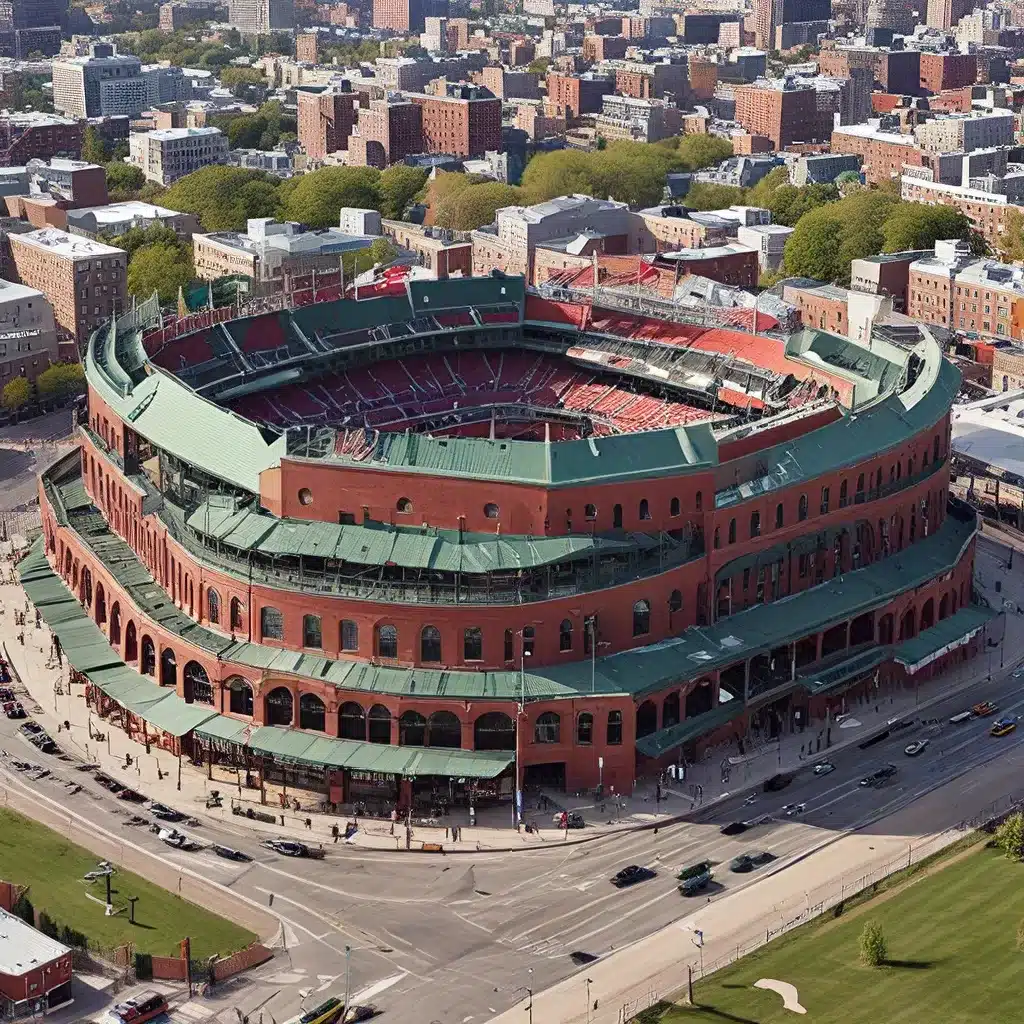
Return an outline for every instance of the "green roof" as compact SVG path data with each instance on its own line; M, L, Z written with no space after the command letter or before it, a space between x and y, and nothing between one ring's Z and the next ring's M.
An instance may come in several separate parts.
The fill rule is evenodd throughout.
M953 615L942 620L896 648L894 657L897 662L912 671L925 665L950 649L967 641L999 614L991 609L968 604Z
M893 651L890 645L872 645L845 652L843 657L826 664L814 667L805 673L798 673L798 681L813 696L832 691L872 671L880 665L891 660Z
M643 755L652 758L658 757L739 717L746 711L742 700L734 699L714 708L709 711L684 720L672 726L658 730L636 740L636 750Z
M192 530L242 551L254 550L266 555L301 556L340 560L359 565L382 565L452 572L479 573L510 571L548 565L602 553L625 552L658 544L645 534L627 534L618 539L584 535L543 537L505 536L421 527L398 527L378 522L357 525L272 517L248 506L239 508L229 499L215 495L198 507L185 521Z

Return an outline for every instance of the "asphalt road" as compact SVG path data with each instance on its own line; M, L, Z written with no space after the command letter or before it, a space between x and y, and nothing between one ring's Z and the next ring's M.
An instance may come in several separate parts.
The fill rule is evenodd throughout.
M174 872L201 875L264 908L274 893L273 912L280 920L276 958L209 1005L215 1019L234 1020L234 1004L246 1011L260 1005L278 1021L344 988L348 945L351 992L356 999L375 1002L396 1022L481 1021L517 1002L527 987L540 990L578 969L571 953L599 956L642 937L687 913L696 901L677 894L674 874L682 867L705 858L717 865L711 894L757 883L758 873L735 875L727 862L743 851L765 850L782 859L808 851L833 836L905 806L977 765L1020 749L1024 728L1000 740L987 735L992 718L951 726L948 718L982 695L1000 704L1000 713L1024 713L1019 681L1009 676L926 710L938 726L918 725L868 749L849 748L834 756L835 771L816 779L808 766L782 793L755 792L751 805L743 792L688 821L653 830L599 838L590 843L503 854L468 852L441 856L372 852L331 845L324 861L294 860L264 850L246 827L207 823L188 829L202 844L223 843L251 854L248 865L225 861L206 849L190 854L169 849L147 830L124 824L136 808L113 798L76 767L38 753L17 734L17 723L0 720L0 745L13 757L46 765L52 775L35 783L4 765L0 780L15 793L27 794L59 818L63 808L130 851L147 851L161 858L171 888ZM631 862L657 870L657 878L620 892L609 884L610 875ZM898 765L899 776L881 789L861 787L860 778L887 762ZM770 819L737 838L720 835L722 823L765 816ZM956 822L961 813L953 805L929 816L931 831ZM905 757L904 745L931 729L935 733L921 757ZM786 816L784 804L806 804L800 815ZM64 782L84 784L83 792L69 797Z

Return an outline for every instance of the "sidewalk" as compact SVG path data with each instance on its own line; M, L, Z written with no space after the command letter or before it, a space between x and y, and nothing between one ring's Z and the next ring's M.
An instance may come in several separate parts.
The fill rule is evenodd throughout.
M989 677L991 657L977 657L915 693L912 689L880 694L877 702L852 704L843 723L832 725L832 744L827 753L821 723L748 751L745 760L724 775L722 766L739 751L735 744L721 745L688 769L685 781L663 787L658 802L654 781L639 781L632 795L595 804L591 795L547 794L552 804L545 812L528 802L523 817L539 826L538 833L517 832L512 826L510 807L481 809L471 829L466 811L455 810L435 828L413 824L410 848L418 852L424 843L444 845L446 852L513 851L584 842L611 833L667 823L695 809L760 783L775 773L794 771L859 741L892 718L927 712L928 707ZM231 822L267 836L286 836L326 845L333 842L331 828L336 824L343 833L347 818L308 810L313 794L287 792L305 801L299 812L280 808L277 787L267 785L267 806L260 806L258 792L237 785L234 772L215 769L213 779L183 759L179 772L178 760L154 747L150 754L119 730L91 714L84 703L84 687L70 685L68 665L60 669L48 659L51 635L44 622L38 630L25 592L11 579L9 562L0 569L0 638L12 667L31 696L25 709L46 727L58 744L143 794L198 818ZM1024 602L1024 576L1007 573L990 554L983 559L979 549L979 577L988 584L980 587L997 609L1006 600ZM348 845L373 850L398 851L406 849L405 827L374 819L360 820L360 829ZM1024 657L1024 623L1017 614L1008 614L1003 656L1007 672ZM554 814L562 807L582 814L589 827L564 834L554 823ZM231 801L278 816L274 824L238 817L231 813ZM11 753L39 761L40 755L18 738ZM209 791L218 789L226 806L207 810ZM27 610L26 627L15 626L14 610ZM453 844L447 825L457 825L463 835ZM56 731L65 720L71 723L70 732ZM1000 595L993 590L996 578L1003 584ZM102 743L89 737L102 732Z

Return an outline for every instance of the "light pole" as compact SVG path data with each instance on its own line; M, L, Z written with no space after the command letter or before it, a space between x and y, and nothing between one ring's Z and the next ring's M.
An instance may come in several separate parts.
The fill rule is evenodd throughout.
M591 1016L591 1006L590 987L593 981L588 977L585 980L586 987L587 1009L587 1024L590 1024Z
M346 976L345 987L345 993L343 1006L342 1019L344 1021L348 1013L350 993L350 975L351 945L345 945L345 972Z
M533 1019L532 1015L533 1007L533 985L532 981L533 969L528 967L528 973L530 977L530 984L527 989L529 999L528 1006L528 1024L533 1024Z

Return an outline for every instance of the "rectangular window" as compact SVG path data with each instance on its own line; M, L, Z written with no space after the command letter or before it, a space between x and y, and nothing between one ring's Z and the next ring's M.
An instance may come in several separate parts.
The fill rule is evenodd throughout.
M322 648L322 639L321 620L319 616L313 615L305 615L303 618L303 646L318 649Z
M283 617L281 612L275 608L266 606L261 609L261 635L263 639L268 639L283 640Z
M820 508L821 514L826 514L829 510L829 487L823 487L821 491L821 506Z

